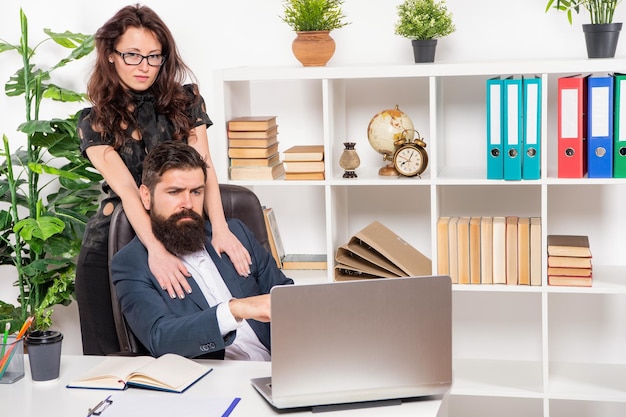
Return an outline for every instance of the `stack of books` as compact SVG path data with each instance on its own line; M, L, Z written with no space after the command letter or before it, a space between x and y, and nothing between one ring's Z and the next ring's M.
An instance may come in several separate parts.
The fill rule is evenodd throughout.
M591 254L589 243L588 236L574 235L548 235L547 239L548 251L548 284L558 286L575 286L588 287L592 286L592 273Z
M248 116L233 119L228 122L228 133L230 165L230 178L234 180L251 180L276 179L284 174L284 167L279 157L278 146L276 116Z
M323 145L300 145L293 146L283 152L283 158L286 180L323 180L325 177L324 171L325 167L324 162L324 149Z

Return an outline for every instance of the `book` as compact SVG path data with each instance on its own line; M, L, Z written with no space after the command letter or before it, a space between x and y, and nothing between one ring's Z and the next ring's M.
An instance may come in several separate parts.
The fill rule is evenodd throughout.
M325 178L325 173L323 172L300 173L287 172L286 171L284 180L324 180Z
M323 270L327 269L327 260L326 254L286 254L282 259L282 269L289 270Z
M490 217L482 217L480 227L480 251L481 273L481 284L493 284L493 219Z
M493 284L506 284L506 221L505 217L497 216L492 219L493 241Z
M558 256L548 256L547 262L549 267L559 267L582 268L591 268L591 258L564 257Z
M588 287L592 286L592 277L583 277L561 276L548 276L548 285L557 286L565 286Z
M278 126L276 125L266 130L262 131L251 130L249 131L245 131L227 130L227 137L230 139L265 139L277 136L278 132Z
M239 167L230 167L230 178L233 180L273 180L280 177L285 174L283 165L280 162L273 166L263 166L255 167L251 166Z
M232 119L228 121L228 131L266 131L271 128L277 125L276 120L276 116L245 116Z
M285 171L291 173L299 173L320 172L324 172L324 161L284 161Z
M136 356L129 360L120 360L116 357L109 357L77 379L67 384L67 388L78 388L124 390L129 387L136 387L162 391L182 393L196 382L213 370L180 355L169 353L157 358L146 356Z
M282 259L285 255L284 250L280 236L280 232L278 228L274 212L271 207L264 207L263 211L268 239L270 246L272 255L276 263L278 268L282 268Z
M283 152L283 161L322 161L324 158L324 149L323 145L297 145L289 148Z
M458 217L451 217L449 222L448 229L449 258L449 273L451 280L453 284L459 284L458 251L458 238L457 227L459 219Z
M470 218L464 216L459 218L457 224L457 240L458 272L458 284L469 284L470 282L469 244L469 230Z
M271 166L276 165L279 161L279 153L274 153L276 154L270 156L266 158L231 158L230 161L231 166L236 167L253 166L257 167L260 166Z
M543 252L541 248L542 247L541 238L541 217L531 217L530 220L530 285L534 286L538 286L542 284L542 256Z
M469 227L469 255L470 277L470 284L481 284L481 274L480 241L481 217L471 217Z
M506 228L506 244L505 248L506 256L506 284L511 285L516 285L518 282L518 264L517 260L518 246L518 218L515 216L508 216L505 218Z
M526 217L519 217L518 222L518 259L517 257L518 265L518 285L530 285L530 218Z
M450 217L440 217L437 222L437 273L443 275L449 275L449 250L448 243L449 239L448 232L448 228Z
M278 152L278 142L266 148L229 148L228 153L229 158L268 158L272 156Z
M547 240L547 249L549 257L550 256L583 257L590 258L591 254L589 243L588 236L574 235L548 235Z
M229 139L228 142L230 148L266 148L279 142L276 135L268 138L262 139Z
M547 271L549 276L580 276L587 277L592 276L592 268L580 268L558 267L548 267Z

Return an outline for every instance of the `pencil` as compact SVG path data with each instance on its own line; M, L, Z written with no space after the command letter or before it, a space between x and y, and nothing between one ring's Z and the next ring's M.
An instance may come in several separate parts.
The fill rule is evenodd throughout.
M7 343L8 337L8 333L11 325L8 321L5 325L5 329L3 337L3 343L2 350L0 354L0 357L3 357L5 352L5 348Z

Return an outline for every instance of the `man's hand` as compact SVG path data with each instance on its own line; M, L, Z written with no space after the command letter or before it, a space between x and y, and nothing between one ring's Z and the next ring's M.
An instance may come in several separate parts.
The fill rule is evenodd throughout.
M236 320L239 321L243 319L253 319L262 322L271 322L271 310L270 295L267 294L240 299L234 299L230 300L229 305L231 312Z

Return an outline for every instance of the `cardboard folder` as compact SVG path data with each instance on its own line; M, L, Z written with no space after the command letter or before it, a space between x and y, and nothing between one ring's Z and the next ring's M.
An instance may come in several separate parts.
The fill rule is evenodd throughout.
M358 255L350 250L346 245L345 245L338 248L335 259L337 263L337 266L344 267L347 269L352 268L355 270L370 274L376 276L390 278L402 276L402 270L398 273L392 272L379 265L368 260L366 257L371 251L360 252L365 255L365 259L362 255Z
M339 248L336 257L345 260L345 256L353 256L361 259L353 259L349 266L339 263L335 270L335 280L354 279L356 272L360 271L365 275L374 277L397 276L416 276L432 274L432 263L430 259L409 244L399 236L379 222L375 221L354 235L347 244Z

